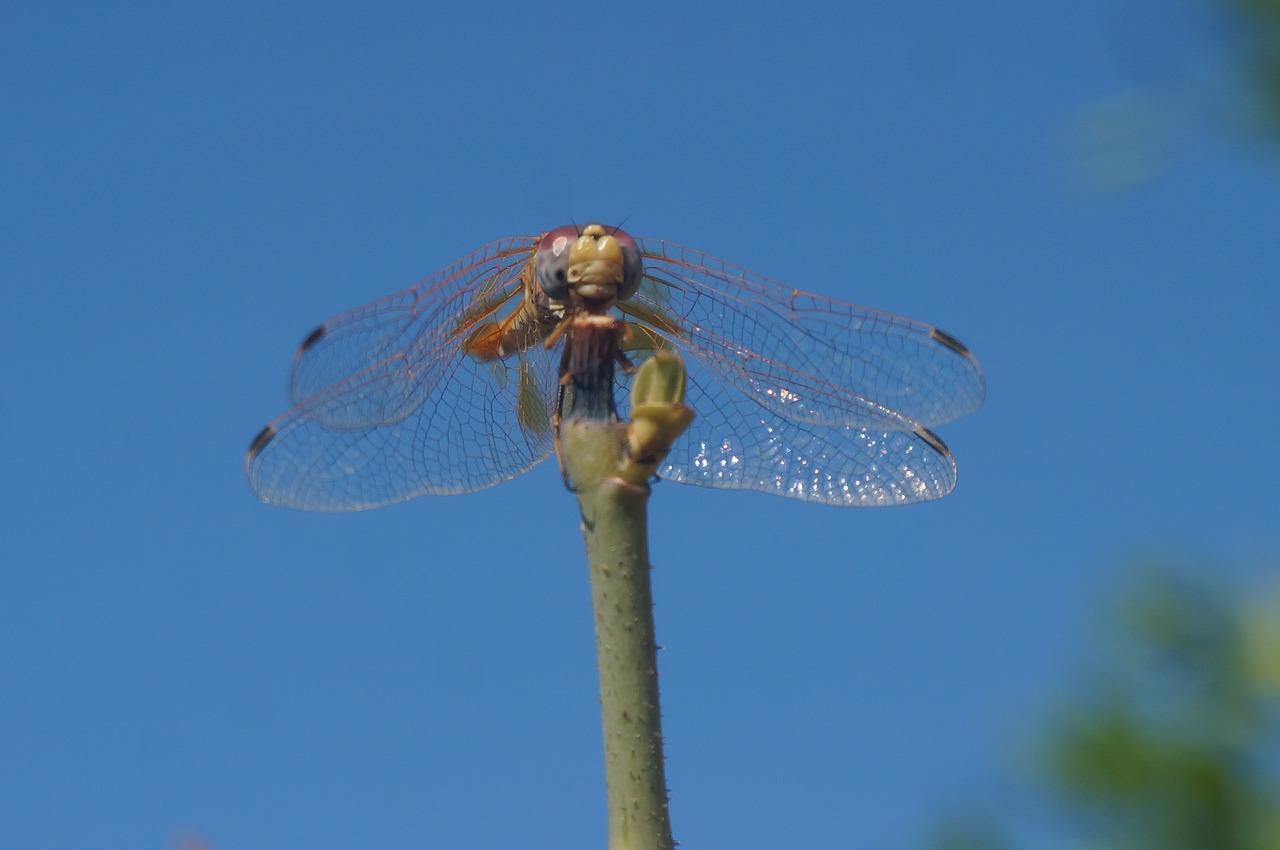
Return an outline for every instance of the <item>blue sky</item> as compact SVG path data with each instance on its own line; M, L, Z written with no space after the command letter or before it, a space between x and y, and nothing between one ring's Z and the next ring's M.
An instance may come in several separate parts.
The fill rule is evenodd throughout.
M766 496L660 485L652 503L654 578L674 829L684 848L909 847L950 804L980 796L1080 658L1098 609L1135 551L1207 552L1255 569L1277 551L1276 379L1280 196L1274 158L1242 142L1218 107L1230 35L1188 4L1129 2L947 4L650 4L630 10L495 4L304 5L44 4L5 11L0 29L0 343L5 353L0 598L0 847L167 847L198 834L217 848L601 847L606 837L591 613L575 505L550 463L495 489L353 515L307 515L259 505L242 479L241 455L256 430L286 407L285 378L293 347L325 316L408 286L490 239L594 219L686 244L794 285L942 325L975 350L989 379L986 407L941 432L961 464L958 490L940 503L872 512L810 506ZM1151 178L1109 192L1083 190L1117 163ZM1142 103L1144 121L1116 132L1113 103Z

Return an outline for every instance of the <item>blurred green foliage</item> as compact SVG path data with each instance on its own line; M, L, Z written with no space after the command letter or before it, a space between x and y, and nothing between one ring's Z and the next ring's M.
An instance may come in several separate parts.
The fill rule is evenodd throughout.
M1251 113L1255 120L1250 122L1253 129L1273 145L1280 145L1280 0L1225 0L1226 6L1238 16L1242 38L1241 59L1250 88Z
M1184 0L1168 3L1166 16L1145 22L1130 40L1129 48L1135 57L1156 56L1158 61L1131 60L1138 69L1131 84L1100 95L1079 106L1067 117L1062 134L1065 175L1074 189L1093 196L1117 195L1146 186L1172 172L1195 138L1205 134L1255 142L1272 154L1280 153L1280 0Z
M1035 830L1071 836L1068 846L1098 850L1280 850L1280 586L1236 594L1205 577L1222 574L1210 564L1197 569L1147 571L1133 586L1111 621L1101 650L1079 691L1062 700L1033 751L1033 786L1025 808L1051 812L1053 827ZM931 845L938 850L1001 850L1018 846L1007 836L1020 831L1021 812L1006 806L997 819L976 816L945 827Z

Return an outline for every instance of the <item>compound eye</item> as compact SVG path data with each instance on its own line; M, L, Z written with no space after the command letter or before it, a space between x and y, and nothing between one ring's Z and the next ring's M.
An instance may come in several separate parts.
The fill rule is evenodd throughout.
M623 254L624 266L623 282L618 291L617 296L618 300L626 300L633 296L639 288L644 272L640 251L634 239L628 234L620 230L616 230L611 234L618 242Z
M569 294L568 271L569 250L579 235L579 229L572 225L566 225L548 232L541 237L535 254L535 271L538 284L550 299L558 301L566 300Z

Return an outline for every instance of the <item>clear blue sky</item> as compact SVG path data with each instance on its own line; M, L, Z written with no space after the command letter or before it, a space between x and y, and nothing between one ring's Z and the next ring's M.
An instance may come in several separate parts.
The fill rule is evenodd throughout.
M0 847L165 847L196 833L220 850L243 848L602 848L605 831L592 621L575 505L551 464L495 489L353 515L309 515L261 506L244 484L241 455L258 428L286 407L285 376L293 348L321 318L407 286L490 239L596 219L693 246L794 285L934 322L971 345L988 374L988 403L978 415L941 430L961 464L958 490L940 503L874 512L824 508L758 495L661 485L653 501L655 587L674 829L684 848L909 847L949 803L979 795L1076 662L1101 601L1133 551L1210 551L1241 563L1278 550L1280 181L1273 159L1241 143L1214 108L1225 36L1178 3L1089 1L1077 4L698 4L658 2L630 7L512 4L25 4L0 22L0 341L4 354L0 536ZM1130 134L1084 119L1124 92L1152 110ZM1162 170L1127 191L1080 191L1116 163L1152 164Z

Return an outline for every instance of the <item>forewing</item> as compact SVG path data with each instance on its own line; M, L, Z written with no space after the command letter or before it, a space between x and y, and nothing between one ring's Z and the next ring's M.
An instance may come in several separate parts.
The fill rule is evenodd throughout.
M621 307L625 313L654 327L687 361L696 361L714 378L729 384L783 421L876 434L936 427L976 411L984 399L985 381L976 359L957 339L927 324L790 288L731 264L678 245L648 238L639 240L647 274L635 298Z
M493 242L407 290L335 316L316 328L299 347L292 368L290 392L293 403L330 428L358 428L389 424L412 414L450 373L458 340L496 311L514 308L520 297L520 276L536 242L533 238L516 237Z
M516 476L547 457L552 449L550 423L557 382L557 356L538 345L502 359L482 359L468 352L468 342L479 326L519 306L519 276L537 240L522 238L493 243L407 291L333 318L308 338L295 361L292 389L296 406L262 431L245 459L251 486L265 502L312 510L359 510L424 495L470 492Z

